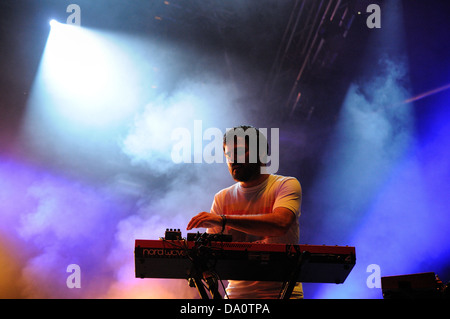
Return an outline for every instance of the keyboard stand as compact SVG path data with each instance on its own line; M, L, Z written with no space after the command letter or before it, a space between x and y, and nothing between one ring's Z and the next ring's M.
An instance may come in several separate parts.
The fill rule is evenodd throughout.
M281 293L280 299L290 299L291 296L294 288L299 277L303 266L309 258L310 257L310 253L306 251L302 253L297 255L297 260L296 265L293 270L289 277L288 281L285 281L282 288Z
M195 287L198 291L201 298L202 299L210 299L206 291L205 286L202 282L201 278L197 277L192 277L188 279L189 285L191 287ZM218 290L218 283L216 279L212 276L205 278L206 283L208 291L210 292L212 299L222 299L222 297Z
M219 285L218 280L214 275L210 273L207 266L208 260L208 255L195 250L195 252L190 256L192 263L192 267L188 278L189 286L192 287L196 287L202 299L210 299L206 291L204 283L203 284L202 279L206 282L206 287L211 295L212 299L222 299L222 297L218 290Z

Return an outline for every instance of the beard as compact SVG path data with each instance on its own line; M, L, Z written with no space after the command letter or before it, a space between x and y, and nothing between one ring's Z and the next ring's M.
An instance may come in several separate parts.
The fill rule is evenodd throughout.
M260 165L257 163L252 163L248 164L234 164L232 165L231 174L234 180L241 182L247 182L252 180L256 178L260 175Z

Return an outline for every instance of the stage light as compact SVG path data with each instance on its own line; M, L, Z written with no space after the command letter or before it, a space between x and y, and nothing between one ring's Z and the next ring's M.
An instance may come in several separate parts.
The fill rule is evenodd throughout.
M416 170L414 165L407 168L409 154L414 137L414 114L411 103L395 105L395 102L406 101L411 94L409 85L409 65L404 46L404 30L398 26L403 21L401 4L389 0L385 4L383 27L369 39L367 52L360 61L367 66L364 70L349 87L335 128L335 132L325 156L327 162L317 183L317 198L326 213L329 226L319 233L327 233L320 239L330 241L336 244L348 244L356 247L357 263L343 286L321 286L312 298L382 298L381 290L369 282L377 275L372 272L371 264L379 267L382 275L410 272L413 266L404 257L411 257L415 249L408 244L414 242L419 245L413 238L419 238L418 234L414 237L414 231L420 232L420 206L425 202L418 182L413 182L417 176L407 176ZM411 207L409 198L414 198L415 208ZM351 181L350 185L343 181Z
M114 124L123 120L135 106L133 92L136 86L134 74L136 70L125 49L118 44L119 40L109 35L84 28L60 23L53 19L50 22L51 29L41 63L37 81L37 84L42 84L40 91L42 95L46 95L45 103L57 121L64 125L66 121L75 126L84 125L102 127Z
M52 18L49 22L49 25L52 27L54 27L58 24L57 20L53 19Z

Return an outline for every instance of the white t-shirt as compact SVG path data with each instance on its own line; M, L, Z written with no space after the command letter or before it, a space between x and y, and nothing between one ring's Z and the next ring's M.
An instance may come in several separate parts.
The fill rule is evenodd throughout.
M267 236L256 236L228 228L225 229L224 233L231 234L233 242L254 242L271 243L298 244L299 240L299 222L302 193L300 184L296 178L277 175L270 175L265 181L258 185L248 188L241 187L240 183L236 183L229 187L222 190L215 195L211 210L211 213L222 215L246 215L267 214L272 213L275 208L280 207L284 207L292 211L295 216L295 221L285 235L277 237ZM282 283L278 282L254 281L242 281L230 280L226 290L227 294L230 299L249 299L278 298L281 289ZM301 284L298 283L292 294L292 298L302 298L302 291ZM218 229L209 229L208 232L216 232Z

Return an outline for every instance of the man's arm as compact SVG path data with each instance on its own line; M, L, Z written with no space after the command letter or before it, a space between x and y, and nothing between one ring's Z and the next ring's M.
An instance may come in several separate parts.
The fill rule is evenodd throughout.
M289 229L292 224L295 220L295 214L290 210L283 207L276 207L272 213L255 215L226 215L226 226L252 235L263 236L268 236L272 237L284 235ZM212 213L202 212L192 218L188 224L187 230L194 228L204 228L221 227L223 222L222 217Z

